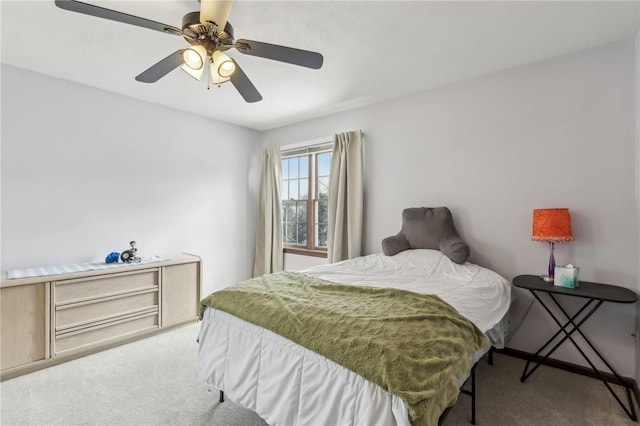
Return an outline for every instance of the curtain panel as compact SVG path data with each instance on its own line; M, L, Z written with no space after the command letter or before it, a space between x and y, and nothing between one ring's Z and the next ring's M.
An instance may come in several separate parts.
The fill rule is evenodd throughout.
M361 256L363 217L363 189L364 185L363 166L363 143L362 132L358 130L335 135L331 163L329 192L328 227L328 262L331 263L356 257Z
M263 156L260 188L256 242L255 258L253 276L256 277L283 270L282 224L280 187L281 179L281 155L279 146L265 149Z

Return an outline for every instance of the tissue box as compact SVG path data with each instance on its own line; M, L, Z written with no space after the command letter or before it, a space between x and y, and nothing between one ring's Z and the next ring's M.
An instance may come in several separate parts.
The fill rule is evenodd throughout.
M578 287L578 268L571 265L565 266L556 266L554 272L554 285L567 288L574 288Z

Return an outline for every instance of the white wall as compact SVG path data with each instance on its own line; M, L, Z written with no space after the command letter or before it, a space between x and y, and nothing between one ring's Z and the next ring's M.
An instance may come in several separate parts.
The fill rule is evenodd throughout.
M571 211L575 242L556 246L557 264L572 262L580 267L581 280L604 282L636 289L638 278L638 242L636 203L634 40L629 40L576 54L500 72L485 77L265 132L263 138L264 146L285 145L343 131L362 129L365 135L365 224L363 248L365 253L381 252L380 240L399 231L401 209L414 206L450 206L459 231L472 248L471 261L492 268L509 279L522 273L542 274L547 270L548 245L531 241L531 220L533 208L568 207ZM583 328L624 376L634 375L634 306L606 304ZM535 304L519 331L509 341L511 347L532 352L555 330L555 323ZM517 299L513 307L513 328L517 326L532 299L527 292L516 291ZM585 364L575 350L566 345L553 356L573 363Z
M635 66L636 80L636 108L635 112L636 126L636 210L638 217L638 240L640 245L640 31L636 34L635 41L635 54L636 62ZM636 382L640 383L640 303L636 303L636 325L635 329L636 351L636 357L635 378ZM637 292L640 293L640 252L639 257L636 261L638 266L638 271Z
M328 259L324 258L311 256L307 256L288 253L284 253L284 270L289 271L297 271L319 265L326 264Z
M185 251L200 255L203 260L203 294L248 278L252 270L254 245L256 200L250 166L260 148L259 133L66 81L2 65L2 271L31 266L105 260L107 253L128 248L130 240L136 239L140 255L163 255Z

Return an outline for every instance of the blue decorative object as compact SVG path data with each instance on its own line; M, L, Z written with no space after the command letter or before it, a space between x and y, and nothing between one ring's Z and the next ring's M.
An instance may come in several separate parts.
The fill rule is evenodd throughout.
M120 253L116 252L110 252L105 259L105 262L108 263L117 263L119 259L120 255Z

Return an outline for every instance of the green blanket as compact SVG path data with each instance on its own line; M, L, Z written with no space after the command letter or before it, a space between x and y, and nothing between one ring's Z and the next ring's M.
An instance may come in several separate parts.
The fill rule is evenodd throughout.
M423 295L398 289L363 287L336 284L298 273L280 272L249 280L212 294L202 300L201 318L206 305L224 311L283 336L340 364L402 399L408 408L410 422L414 424L436 425L440 415L445 408L455 403L459 392L458 381L468 368L470 354L489 344L488 339L474 324L457 313L455 309L435 295Z

